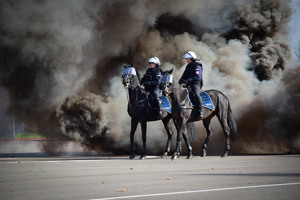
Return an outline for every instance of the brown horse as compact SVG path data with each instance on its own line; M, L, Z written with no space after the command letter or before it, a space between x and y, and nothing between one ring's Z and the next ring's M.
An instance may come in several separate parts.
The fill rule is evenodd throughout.
M187 86L182 87L175 82L173 77L171 74L174 69L167 71L162 71L162 76L161 87L165 96L169 96L168 97L172 105L172 113L173 119L178 128L176 148L175 152L172 157L173 160L179 157L181 152L181 135L186 136L186 130L187 124L202 120L207 133L207 136L202 146L201 155L202 157L206 156L206 149L212 133L210 126L211 119L216 115L224 131L225 135L225 150L221 157L227 157L230 149L229 136L231 135L232 140L236 140L237 130L235 120L234 120L229 101L227 97L221 92L217 90L208 90L204 91L209 95L213 105L213 110L203 106L203 118L194 118L192 114L193 105L189 99L189 92L191 92Z

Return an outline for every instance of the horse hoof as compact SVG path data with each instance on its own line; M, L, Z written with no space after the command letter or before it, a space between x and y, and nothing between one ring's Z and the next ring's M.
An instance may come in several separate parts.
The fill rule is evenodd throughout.
M221 157L223 158L228 157L228 152L226 150Z
M205 157L206 155L206 151L207 150L203 149L201 151L201 157Z
M190 159L194 156L191 154L189 155L188 155L186 159Z
M141 155L139 159L142 160L146 159L146 155Z
M175 160L181 156L178 154L173 154L172 158L170 159Z
M134 153L133 155L132 153L129 158L130 159L134 159L135 157Z
M168 154L166 151L162 156L161 154L161 158L165 158Z

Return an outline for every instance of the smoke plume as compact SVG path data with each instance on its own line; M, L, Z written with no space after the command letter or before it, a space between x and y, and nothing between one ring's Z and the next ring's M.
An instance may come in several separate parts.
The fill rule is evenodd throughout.
M295 152L300 150L300 129L297 121L299 117L299 65L291 62L291 50L287 42L288 24L292 15L292 9L289 1L277 0L226 1L208 0L143 1L124 1L120 0L106 1L36 1L32 0L16 1L0 1L0 86L8 92L8 112L26 125L37 127L39 133L51 138L69 138L79 141L88 148L94 150L126 153L129 148L130 117L127 113L127 102L126 91L122 86L120 77L123 62L131 63L143 74L147 67L147 60L152 56L157 56L161 60L163 69L174 68L177 81L186 66L182 57L186 51L194 51L204 65L204 89L217 89L223 92L230 100L237 123L239 137L233 152L254 153L260 152L279 153L290 151ZM161 122L151 122L148 126L147 140L150 153L161 153L167 138ZM197 125L199 134L203 132L202 125ZM137 142L141 144L141 138L137 136Z

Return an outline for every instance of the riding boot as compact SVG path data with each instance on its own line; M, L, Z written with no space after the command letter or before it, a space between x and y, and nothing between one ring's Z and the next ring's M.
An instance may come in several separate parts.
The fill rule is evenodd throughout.
M200 92L201 88L200 84L194 84L190 86L192 87L191 88L195 98L195 103L193 111L194 116L193 114L193 116L196 118L203 118L202 107L202 100L200 96Z
M203 118L203 116L202 109L201 109L197 106L195 106L192 111L192 116L195 118Z
M163 115L161 110L159 106L158 111L158 118L161 119L163 118Z
M157 115L159 119L162 119L163 117L162 110L161 112L161 107L159 101L156 102Z
M199 118L203 118L203 113L201 108L198 108Z
M203 111L202 107L203 109L202 104L202 100L200 97L199 101L200 99L199 104L198 110L200 114L199 115L200 118L203 118Z

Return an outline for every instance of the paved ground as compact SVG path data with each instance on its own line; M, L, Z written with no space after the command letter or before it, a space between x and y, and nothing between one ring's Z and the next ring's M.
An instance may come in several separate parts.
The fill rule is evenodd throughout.
M299 199L300 193L300 155L274 155L272 156L233 156L223 159L219 157L210 156L205 158L196 157L187 161L183 156L173 162L169 157L163 159L156 157L149 157L145 160L130 160L126 157L51 157L0 157L0 199L115 199L119 198L134 199L210 199L214 200L251 199Z
M85 152L78 142L68 141L64 141L62 144L62 141L48 140L16 140L6 141L0 140L0 157L15 156L35 156L33 155L40 156L46 156L48 155L43 148L45 145L46 147L51 149L47 149L50 151L53 150L58 153L64 155L86 154L91 154L94 152ZM50 148L51 146L53 149Z

